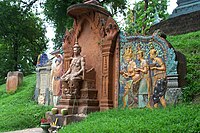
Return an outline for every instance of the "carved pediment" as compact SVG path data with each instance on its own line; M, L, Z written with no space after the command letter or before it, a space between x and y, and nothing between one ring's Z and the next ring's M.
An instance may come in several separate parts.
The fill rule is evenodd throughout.
M108 18L105 25L106 29L105 27L106 37L105 36L106 40L110 41L108 40L114 40L119 32L119 29L116 23L112 17L108 17Z

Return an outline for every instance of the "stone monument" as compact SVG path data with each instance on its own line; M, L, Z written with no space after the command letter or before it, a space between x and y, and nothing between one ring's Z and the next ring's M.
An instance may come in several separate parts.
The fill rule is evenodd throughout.
M50 84L51 68L51 62L48 62L48 58L46 54L41 54L40 56L39 54L38 63L36 69L36 86L34 95L34 99L39 103L37 104L46 105L50 105Z

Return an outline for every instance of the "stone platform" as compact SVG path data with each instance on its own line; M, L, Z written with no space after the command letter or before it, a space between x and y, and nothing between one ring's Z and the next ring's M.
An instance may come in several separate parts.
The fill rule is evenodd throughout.
M67 125L71 123L78 122L82 120L88 116L84 114L72 114L68 115L56 114L55 115L51 113L53 112L46 112L46 116L47 118L51 118L52 122L55 122L57 117L57 122L56 126L60 126Z

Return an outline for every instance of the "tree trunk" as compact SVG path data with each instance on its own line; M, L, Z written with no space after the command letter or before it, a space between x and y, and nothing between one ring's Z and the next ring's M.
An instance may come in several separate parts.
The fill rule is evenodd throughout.
M14 71L18 71L18 66L17 68L18 64L18 44L16 42L14 45L13 53L14 51L13 55L14 65L13 63L14 66L13 67Z

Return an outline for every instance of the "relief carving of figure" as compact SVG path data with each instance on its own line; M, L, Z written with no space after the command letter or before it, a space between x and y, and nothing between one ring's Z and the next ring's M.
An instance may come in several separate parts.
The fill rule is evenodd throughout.
M144 51L140 50L137 53L137 58L140 62L140 64L139 68L136 68L135 71L140 73L141 79L139 84L138 97L138 107L141 108L146 107L148 102L148 93L150 88L149 85L149 79L148 68L148 64L146 60L144 58Z
M81 51L81 47L77 44L79 43L77 41L73 47L73 58L70 64L69 68L66 73L65 72L63 76L62 74L61 80L67 83L67 87L64 91L64 94L68 95L77 94L77 90L78 92L80 88L81 83L80 85L81 82L84 78L85 65L85 61L84 57L80 55Z
M151 69L153 72L153 78L152 76L153 83L153 97L154 107L158 107L158 103L160 102L165 109L166 105L166 102L164 98L165 93L167 88L166 69L166 66L162 59L163 58L157 57L157 52L154 48L150 50L150 58L153 62Z
M129 92L133 86L134 85L140 80L140 74L135 71L136 67L136 64L134 60L133 61L134 55L132 51L131 47L128 47L125 51L124 55L123 56L123 57L125 61L128 65L127 66L127 70L125 71L120 71L120 75L121 73L123 77L127 79L127 81L124 88L125 91L124 92L122 100L123 100L123 107L125 108L127 104L126 101ZM136 91L136 93L131 94L135 96L133 98L132 100L132 104L128 105L130 106L129 107L133 105L134 103L134 99L135 99L137 94L137 90L133 90L135 93ZM134 89L136 89L135 87Z

